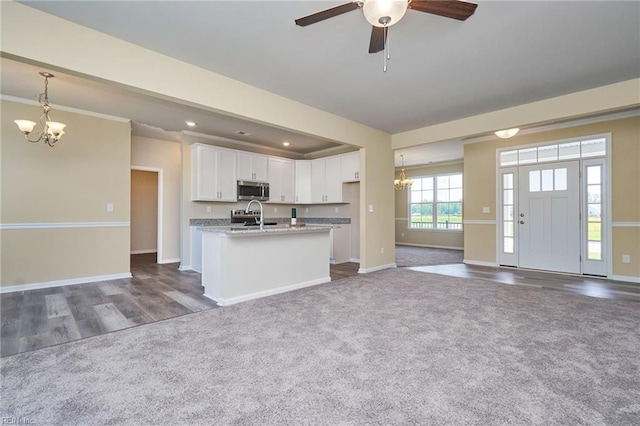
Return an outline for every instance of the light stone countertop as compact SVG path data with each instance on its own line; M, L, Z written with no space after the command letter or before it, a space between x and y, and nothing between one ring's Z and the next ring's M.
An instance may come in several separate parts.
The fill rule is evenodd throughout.
M253 227L237 226L239 227L227 226L207 226L199 227L198 229L204 232L220 233L227 237L256 236L264 235L283 234L295 233L297 234L306 233L329 232L332 226L322 225L291 226L286 224L280 224L278 225L266 225L262 231L258 226Z

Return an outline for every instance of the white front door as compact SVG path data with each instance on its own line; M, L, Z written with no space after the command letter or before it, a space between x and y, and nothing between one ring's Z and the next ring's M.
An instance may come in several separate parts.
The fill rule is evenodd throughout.
M579 161L568 161L519 167L518 191L519 195L518 209L515 226L518 226L519 240L519 267L580 274L580 212Z

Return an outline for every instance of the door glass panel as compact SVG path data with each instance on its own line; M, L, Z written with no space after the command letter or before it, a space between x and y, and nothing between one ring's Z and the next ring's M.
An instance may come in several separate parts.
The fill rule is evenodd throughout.
M529 171L529 191L532 192L539 192L540 190L540 172L539 170Z
M537 161L537 148L527 148L525 149L521 149L518 151L519 155L519 164L523 164L536 163Z
M588 259L591 260L602 260L602 246L601 242L597 241L589 241L588 244Z
M588 157L605 155L606 151L606 139L602 138L592 140L582 141L581 145L581 149L582 157Z
M558 156L559 160L564 160L569 159L580 158L580 142L572 142L561 144L559 146L558 152Z
M549 145L551 146L538 147L538 162L552 161L556 161L558 157L558 145Z
M502 152L500 155L500 162L501 166L517 165L518 161L518 151L505 151L507 152Z
M510 189L502 191L504 192L503 198L504 196L504 201L503 199L504 204L514 205L513 204L513 190L511 189Z
M590 166L592 167L587 167L587 183L591 185L595 184L599 184L601 183L601 179L600 166Z
M542 170L542 191L552 191L554 190L554 186L553 179L554 174L552 169L547 169L549 170Z
M504 227L504 236L513 237L514 235L513 231L514 225L514 223L512 222L506 222L505 220Z
M505 205L504 208L504 220L507 221L512 221L513 219L513 206Z
M556 191L560 191L567 190L567 169L565 168L561 168L557 169L554 169L554 173L555 181L554 187Z
M514 238L512 237L504 237L503 242L503 249L505 253L514 253Z
M512 189L513 187L513 175L512 173L508 173L503 175L503 188L506 189Z
M589 203L600 203L601 199L601 189L600 185L588 185L588 199Z

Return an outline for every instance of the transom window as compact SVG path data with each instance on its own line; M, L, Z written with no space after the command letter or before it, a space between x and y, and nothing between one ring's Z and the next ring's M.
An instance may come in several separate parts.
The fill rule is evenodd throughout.
M514 150L504 151L500 153L500 167L541 163L545 162L594 157L606 155L606 137L592 138L594 139L579 140L534 147L530 147Z
M437 175L414 178L410 191L409 202L409 228L416 229L462 230L462 201L463 197L462 174L448 174L446 175Z

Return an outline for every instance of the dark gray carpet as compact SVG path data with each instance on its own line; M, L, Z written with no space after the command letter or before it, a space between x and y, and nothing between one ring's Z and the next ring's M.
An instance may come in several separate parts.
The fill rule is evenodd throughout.
M394 269L344 279L337 282L164 321L2 359L1 416L34 420L36 425L171 424L327 424L456 424L501 425L550 424L638 425L640 421L640 304L591 298L572 294Z
M412 246L396 245L396 265L399 267L408 267L463 263L463 258L464 254L463 250L418 247Z

